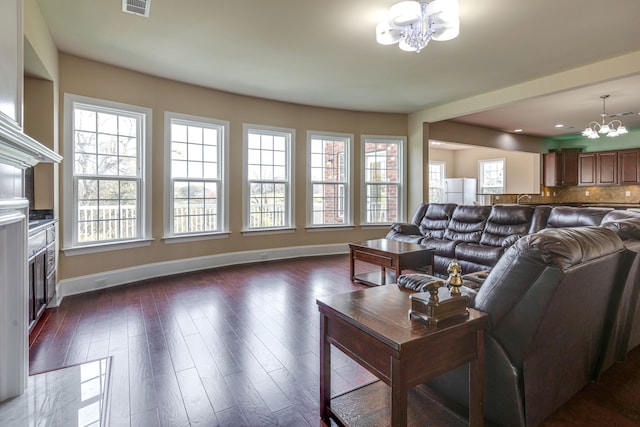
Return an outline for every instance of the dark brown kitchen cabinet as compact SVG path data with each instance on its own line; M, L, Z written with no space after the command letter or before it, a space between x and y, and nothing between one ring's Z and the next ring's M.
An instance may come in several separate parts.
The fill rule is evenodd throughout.
M28 245L28 253L29 287L28 291L29 295L29 316L28 321L29 329L31 329L41 315L46 306L46 283L45 278L46 274L45 270L46 262L46 231L42 230L29 236Z
M579 156L579 185L587 186L602 185L614 185L618 184L618 151L611 151L609 152L603 152L581 153Z
M622 185L636 184L640 182L640 149L633 149L631 150L622 150L618 152L619 176L619 183Z
M42 225L38 225L29 232L28 247L28 272L29 276L28 291L29 298L28 303L28 320L29 330L32 329L48 305L55 296L56 276L56 249L55 241L56 237L55 226L55 222L51 221Z
M579 161L580 149L564 149L564 150L549 152L543 156L544 172L544 186L573 186L578 185L579 179L578 175L579 167Z
M579 185L596 185L597 179L597 157L596 153L581 153L579 156Z
M610 152L597 152L597 185L614 185L618 184L618 151L612 151Z

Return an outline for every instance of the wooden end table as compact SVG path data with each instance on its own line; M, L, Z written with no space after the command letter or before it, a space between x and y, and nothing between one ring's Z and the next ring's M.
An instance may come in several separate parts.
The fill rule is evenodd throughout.
M404 269L415 269L428 268L428 273L432 270L434 251L419 244L403 242L386 239L377 239L353 243L349 243L350 253L350 275L352 281L357 281L372 286L383 285L394 282ZM361 261L382 267L380 273L372 272L355 275L355 260ZM393 270L393 273L386 270Z
M469 318L457 322L431 326L408 317L410 291L404 290L396 286L385 286L365 289L346 294L324 297L317 300L321 316L320 371L320 412L321 422L328 426L332 418L338 425L347 425L331 407L331 345L335 346L391 387L391 426L407 426L407 397L409 389L441 374L465 364L470 363L469 392L470 396L469 421L470 426L483 426L483 407L484 326L487 318L487 314L469 308Z

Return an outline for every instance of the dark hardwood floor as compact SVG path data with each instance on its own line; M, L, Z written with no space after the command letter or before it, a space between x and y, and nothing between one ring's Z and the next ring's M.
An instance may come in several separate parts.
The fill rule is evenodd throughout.
M348 255L340 255L228 267L174 277L162 278L66 298L59 308L48 309L30 336L30 369L32 374L109 356L113 358L110 425L117 426L302 426L319 424L319 320L316 297L347 292L364 287L349 281ZM549 419L544 426L628 426L640 424L640 348L631 353L627 362L613 365L596 384L591 384ZM374 377L334 348L332 354L332 393L337 394L370 382Z

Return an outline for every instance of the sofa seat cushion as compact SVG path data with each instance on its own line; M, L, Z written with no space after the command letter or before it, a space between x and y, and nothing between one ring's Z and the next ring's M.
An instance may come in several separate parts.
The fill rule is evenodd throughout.
M463 242L473 242L478 243L480 239L491 210L491 206L478 206L459 205L455 209L444 236L445 239Z
M455 249L457 245L461 243L461 242L455 240L451 240L432 238L424 238L421 242L422 245L429 249L433 249L435 254L444 257L455 258Z
M463 260L485 266L492 266L496 264L504 252L505 248L501 246L491 246L474 243L461 243L455 247L455 255L456 259Z

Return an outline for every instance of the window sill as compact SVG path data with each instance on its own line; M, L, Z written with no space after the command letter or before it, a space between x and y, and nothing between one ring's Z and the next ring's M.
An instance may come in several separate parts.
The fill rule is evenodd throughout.
M370 224L361 224L360 227L363 228L370 228L375 229L373 228L378 228L382 229L387 228L387 229L391 227L393 223L372 223Z
M174 235L161 237L165 244L183 243L207 240L211 240L228 238L231 233L229 232L221 232L217 233L198 234L182 235Z
M296 230L296 228L277 228L272 229L268 229L250 230L242 230L241 232L243 236L256 235L282 234L290 233L294 233Z
M141 240L129 241L124 241L105 243L71 247L67 248L62 248L62 252L67 256L73 256L120 250L150 246L154 239L139 239Z
M337 225L315 226L309 226L305 227L306 231L311 232L334 231L340 231L351 230L356 229L354 225L349 224L347 225Z

